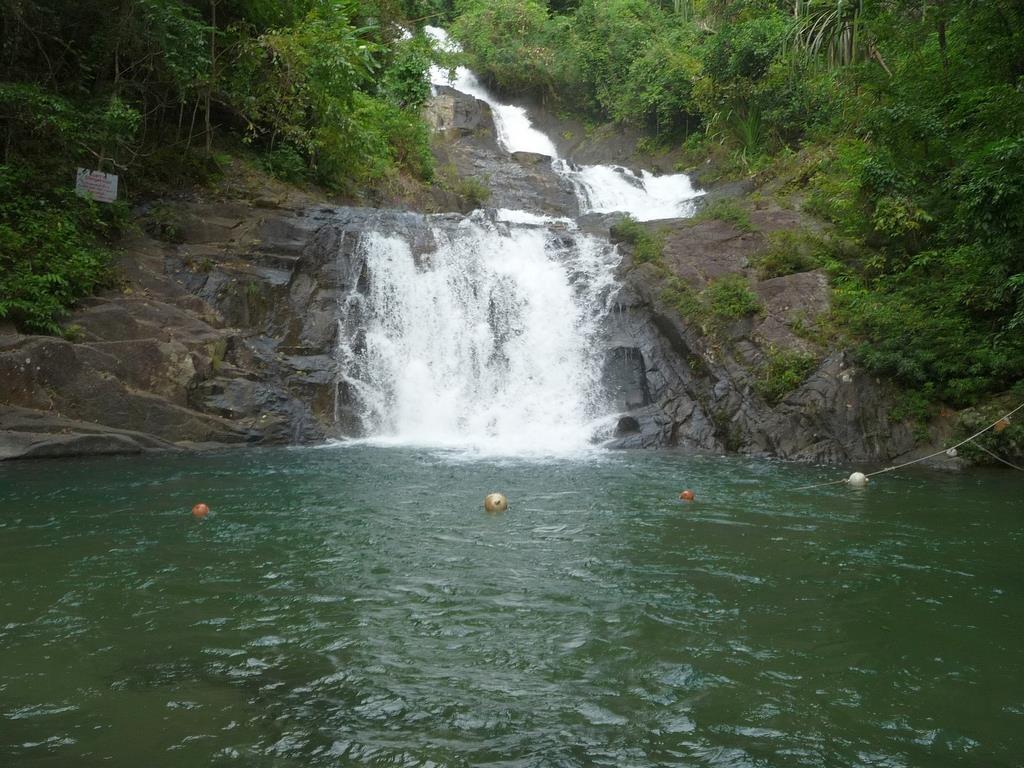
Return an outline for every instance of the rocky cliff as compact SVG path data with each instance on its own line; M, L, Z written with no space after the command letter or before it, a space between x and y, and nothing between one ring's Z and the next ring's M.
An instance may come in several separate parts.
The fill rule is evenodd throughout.
M655 223L664 241L663 265L635 264L628 245L620 279L623 285L611 323L611 345L636 385L625 402L616 444L623 447L671 445L829 463L882 461L914 449L914 434L908 425L891 417L896 393L861 370L847 352L813 340L806 331L829 312L829 287L823 271L812 270L761 280L754 267L755 258L767 249L770 232L797 230L801 225L797 213L776 209L751 211L754 232L717 219ZM735 275L751 290L752 310L739 317L717 318L697 307L687 315L684 302L697 303L703 290ZM770 388L770 377L786 375L771 369L779 358L798 368L792 381Z
M355 247L362 232L395 231L425 254L431 250L430 231L421 213L330 205L267 181L228 199L209 199L202 193L140 209L141 231L125 242L119 263L120 285L84 303L68 321L68 339L22 335L0 326L0 459L195 449L212 446L311 443L354 430L335 360L340 301L367 278ZM813 270L759 281L751 260L766 248L769 232L800 227L795 214L779 209L753 210L753 232L716 219L662 222L652 225L665 240L660 264L636 264L627 245L621 272L622 288L608 323L606 382L622 410L615 442L620 447L678 446L830 462L884 460L913 448L911 429L891 419L892 393L858 369L845 352L809 341L799 330L828 310L829 294L824 274ZM576 217L579 210L571 187L542 156L501 153L486 104L443 88L427 111L438 137L436 150L443 183L420 201L426 210L464 210L475 194L487 204ZM684 316L665 284L698 292L727 274L741 275L757 294L759 311L714 327ZM797 386L773 403L759 392L757 382L780 349L814 358L814 365ZM585 222L591 230L607 232L607 218ZM473 179L473 195L458 186Z

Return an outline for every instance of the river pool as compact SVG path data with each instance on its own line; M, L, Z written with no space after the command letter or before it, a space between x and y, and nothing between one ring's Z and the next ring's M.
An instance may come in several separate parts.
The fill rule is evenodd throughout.
M903 472L881 476L867 489L797 487L842 476L844 470L667 452L596 452L569 459L493 459L451 452L350 445L338 447L239 451L204 455L15 463L0 466L0 763L4 766L615 766L1017 766L1024 760L1024 482L1011 471ZM494 489L508 494L511 510L495 517L482 512L482 496ZM214 510L207 520L194 520L188 510L201 499ZM676 500L683 487L696 490L694 504Z

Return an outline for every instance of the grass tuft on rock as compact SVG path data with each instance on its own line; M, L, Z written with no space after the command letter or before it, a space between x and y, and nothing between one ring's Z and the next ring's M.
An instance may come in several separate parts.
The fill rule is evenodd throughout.
M613 243L625 242L632 246L634 262L638 264L647 263L657 263L662 260L664 245L664 236L659 232L651 233L643 224L628 216L610 227L610 236Z
M773 345L767 349L765 364L761 368L754 383L755 390L769 405L776 406L790 393L797 389L814 369L818 361L816 356L804 351L779 348Z

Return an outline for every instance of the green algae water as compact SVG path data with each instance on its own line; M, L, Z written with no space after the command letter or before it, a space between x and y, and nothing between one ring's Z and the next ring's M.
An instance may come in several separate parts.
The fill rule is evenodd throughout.
M0 465L0 766L730 766L1017 766L1024 758L1024 484L1015 472L895 473L858 492L842 486L798 492L795 488L843 473L772 462L663 453L598 453L571 460L491 460L443 452L362 446ZM482 496L493 489L508 494L512 510L498 517L483 513ZM188 509L202 499L214 510L207 520L193 520ZM675 498L687 486L698 494L692 505Z

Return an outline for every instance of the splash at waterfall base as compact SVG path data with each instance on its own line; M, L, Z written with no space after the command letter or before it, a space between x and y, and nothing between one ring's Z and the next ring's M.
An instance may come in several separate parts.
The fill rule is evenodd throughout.
M572 222L501 210L461 217L395 217L382 214L338 252L343 294L339 303L337 421L349 435L383 438L401 443L514 453L564 453L584 449L595 440L597 422L613 410L601 384L602 324L614 287L613 272L619 256L606 242L580 232Z

